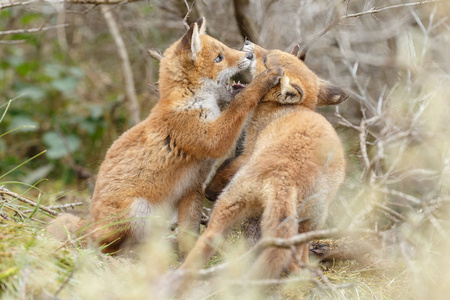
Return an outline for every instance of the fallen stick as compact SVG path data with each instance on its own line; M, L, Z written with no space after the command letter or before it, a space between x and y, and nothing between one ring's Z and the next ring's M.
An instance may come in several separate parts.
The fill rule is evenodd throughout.
M54 210L58 209L73 208L76 206L84 205L84 203L82 202L73 202L75 203L70 203L59 205L52 206L48 206L49 209L53 209ZM29 213L35 211L32 209L28 210L21 211L24 213Z
M35 202L31 200L20 195L10 191L2 186L0 188L0 195L7 195L16 199L23 202L38 208L39 209L53 216L57 216L61 213L59 213L52 209L41 204Z
M68 203L60 205L50 206L47 208L54 209L59 209L70 208L74 208L75 206L79 206L84 205L84 202L74 202L72 203Z

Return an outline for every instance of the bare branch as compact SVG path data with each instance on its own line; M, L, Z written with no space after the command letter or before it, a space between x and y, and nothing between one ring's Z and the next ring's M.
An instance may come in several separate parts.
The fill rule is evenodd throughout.
M185 5L188 10L184 18L183 19L183 24L186 30L189 30L190 27L188 23L187 24L187 20L190 14L191 13L195 2L192 2L192 4L190 8L189 5L187 1L188 0L184 0Z
M233 280L232 279L231 284L245 287L252 286L277 286L291 283L302 282L315 282L318 280L317 279L309 277L291 277L293 278L277 279L272 279L250 280Z
M0 36L3 35L15 34L28 33L33 33L46 31L55 29L68 26L68 24L62 24L60 25L44 26L36 28L24 29L20 29L5 31L0 31Z
M129 103L129 107L131 115L131 119L134 125L140 122L140 112L139 105L135 89L135 85L133 75L129 58L128 53L126 49L125 44L119 30L117 23L111 10L105 6L102 6L101 9L107 23L112 36L118 49L119 54L122 61L122 67L124 75L126 92Z
M60 205L50 206L49 207L49 208L53 209L57 209L74 208L76 206L80 206L86 204L83 202L74 202L72 203L68 203Z
M312 231L296 235L292 237L284 239L282 238L264 238L259 241L252 250L249 251L248 254L252 253L253 255L258 256L267 248L270 247L289 248L293 245L296 245L304 243L309 242L315 239L331 238L335 238L345 236L359 234L379 234L372 230L343 230L334 228L336 229L331 229Z
M242 255L238 260L242 260L251 257L253 258L259 256L266 248L270 247L291 248L291 246L309 242L315 239L332 238L339 238L344 236L361 235L369 234L378 235L377 231L369 230L361 230L357 229L351 230L328 229L322 230L312 231L296 235L292 237L284 239L282 238L263 238L250 250ZM209 279L213 276L229 267L229 263L224 263L219 265L197 271L191 270L178 271L180 276L192 275L197 278L202 279Z
M38 208L39 209L53 216L57 216L61 213L59 213L55 211L50 208L43 205L35 202L18 194L14 193L3 187L0 187L0 194L5 195L7 195L16 199L23 202Z
M8 40L10 41L6 40L0 40L0 44L19 44L27 42L27 40Z
M37 2L39 0L32 0L28 1L9 1L5 3L1 3L0 6L0 10L3 10L1 9L12 7L26 5Z
M408 194L395 190L385 188L379 189L380 188L376 189L386 194L397 196L411 202L415 204L419 204L423 202L420 199Z
M83 4L109 5L124 4L126 3L139 2L144 0L40 0L18 1L2 1L0 0L0 2L6 2L0 4L0 10L11 7L28 5L34 3L52 3L50 4L59 3Z
M398 8L405 7L417 6L427 4L443 2L443 0L430 0L428 1L421 1L409 3L400 4L382 7L380 8L376 8L374 7L366 11L361 12L352 14L345 15L340 18L341 19L353 18L365 15L370 14L378 13L382 11Z
M11 219L6 213L2 212L0 212L0 217L1 217L6 220L11 221Z
M391 216L395 219L397 219L397 223L398 221L402 221L404 222L408 220L403 216L390 208L380 204L376 203L374 203L374 206L378 209Z
M398 8L407 7L419 6L420 5L436 3L443 2L443 0L430 0L428 1L423 1L394 5L377 8L374 7L368 10L357 13L351 14L346 14L338 18L331 22L324 28L320 31L312 35L312 36L308 41L298 43L304 45L302 50L305 54L312 44L317 41L317 40L339 24L342 21L346 19L354 18L370 14L375 14L384 11ZM293 46L289 46L290 49Z

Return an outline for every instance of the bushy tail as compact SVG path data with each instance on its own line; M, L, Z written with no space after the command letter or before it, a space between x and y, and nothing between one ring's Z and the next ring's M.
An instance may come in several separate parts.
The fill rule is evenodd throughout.
M289 238L298 233L298 223L296 215L296 206L297 192L295 188L278 185L274 185L274 196L268 193L264 196L269 197L266 200L266 207L262 217L261 225L263 238ZM273 247L269 247L263 251L257 259L249 273L250 278L275 278L279 277L281 273L289 267L292 257L292 250L283 248Z
M84 219L71 214L62 214L56 218L56 219L49 223L46 230L58 240L62 241L73 240L87 233L88 220Z

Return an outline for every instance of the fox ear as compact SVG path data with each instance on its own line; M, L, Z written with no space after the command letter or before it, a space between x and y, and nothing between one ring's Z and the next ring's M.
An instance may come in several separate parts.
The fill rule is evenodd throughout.
M334 105L340 104L341 103L346 100L349 96L348 92L347 92L343 89L332 84L327 81L320 79L319 84L319 91L318 95L317 106Z
M281 96L280 94L277 101L282 104L292 104L301 103L303 99L303 91L300 86L294 83L291 83L290 80L288 76L284 75L281 80L280 84L281 90Z
M182 37L181 41L181 45L183 49L188 49L191 53L191 58L195 61L199 52L201 51L201 47L200 33L198 27L199 26L197 22L198 22L203 19L204 21L204 18L200 18L196 23L193 23L187 33ZM203 27L204 27L203 22L202 20L199 24Z
M300 51L300 47L299 44L296 44L293 49L289 52L301 60L304 61L306 57L306 53L308 49L307 49L305 45Z
M206 19L204 17L200 17L196 22L198 26L199 34L201 35L205 34L206 28Z
M297 44L296 44L293 49L292 49L290 53L297 57L300 49L300 46Z

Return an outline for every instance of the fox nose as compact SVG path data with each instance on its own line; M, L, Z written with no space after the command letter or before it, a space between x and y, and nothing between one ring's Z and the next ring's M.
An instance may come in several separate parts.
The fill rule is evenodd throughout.
M253 53L249 52L246 54L246 58L250 60L254 59L253 58Z
M247 45L251 44L250 40L245 40L244 44Z

